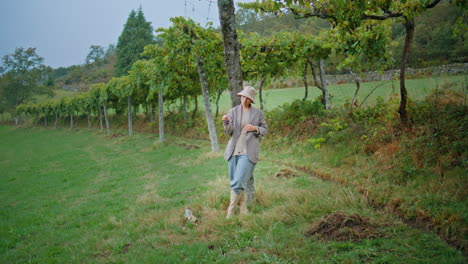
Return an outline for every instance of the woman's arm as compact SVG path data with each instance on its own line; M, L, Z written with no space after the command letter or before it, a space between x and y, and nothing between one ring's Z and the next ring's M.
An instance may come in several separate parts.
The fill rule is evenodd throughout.
M260 113L259 122L258 127L257 125L255 131L254 129L254 134L259 137L262 137L266 135L268 130L268 128L266 122L264 118L264 114L262 110Z

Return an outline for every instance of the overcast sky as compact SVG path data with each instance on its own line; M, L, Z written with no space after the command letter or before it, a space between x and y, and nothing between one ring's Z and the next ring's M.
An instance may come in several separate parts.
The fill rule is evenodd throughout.
M146 19L150 22L154 28L170 26L169 18L179 16L187 16L198 22L203 26L208 22L213 22L215 27L219 27L217 0L0 0L0 58L7 54L12 54L17 47L35 47L38 55L44 58L44 63L54 68L63 67L84 63L91 45L99 45L107 48L109 44L115 44L132 9L136 10L141 6Z

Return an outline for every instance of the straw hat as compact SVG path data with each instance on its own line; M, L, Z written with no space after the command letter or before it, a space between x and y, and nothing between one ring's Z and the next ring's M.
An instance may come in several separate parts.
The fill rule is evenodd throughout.
M249 86L245 86L243 90L241 92L237 93L237 95L242 96L244 96L250 99L252 102L253 104L255 101L256 91L253 87Z

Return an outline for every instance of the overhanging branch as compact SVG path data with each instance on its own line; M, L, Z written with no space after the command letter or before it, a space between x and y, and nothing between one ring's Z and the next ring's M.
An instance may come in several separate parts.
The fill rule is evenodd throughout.
M299 12L296 8L292 7L285 7L283 4L283 8L287 9L293 13L296 19L314 17L325 19L330 19L337 23L337 18L331 15L327 12L323 10L318 11L314 11L306 13ZM389 9L383 9L384 15L372 15L364 14L360 17L365 20L384 20L392 18L402 17L404 13L400 12L395 13L388 10ZM425 9L430 9L436 6L441 0L433 0L432 2L425 6ZM269 12L262 8L261 11Z

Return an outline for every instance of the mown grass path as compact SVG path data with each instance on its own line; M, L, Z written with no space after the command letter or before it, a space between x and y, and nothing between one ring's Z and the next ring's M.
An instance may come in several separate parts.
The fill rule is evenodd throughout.
M250 215L226 220L225 211L228 201L228 187L226 163L220 154L209 153L209 142L170 137L167 143L160 145L154 135L137 134L133 137L107 137L87 130L20 129L0 126L0 263L361 263L365 262L386 263L463 263L464 259L459 252L448 246L435 235L407 227L394 216L374 211L356 190L319 179L297 170L293 178L281 178L274 176L285 166L268 160L279 158L277 153L264 151L263 155L270 157L258 164L255 172L257 191L257 202L252 206ZM327 242L303 236L310 224L335 211L361 214L379 226L379 237L374 239L365 239L360 242ZM190 207L200 220L198 224L186 223L183 219L184 207Z

